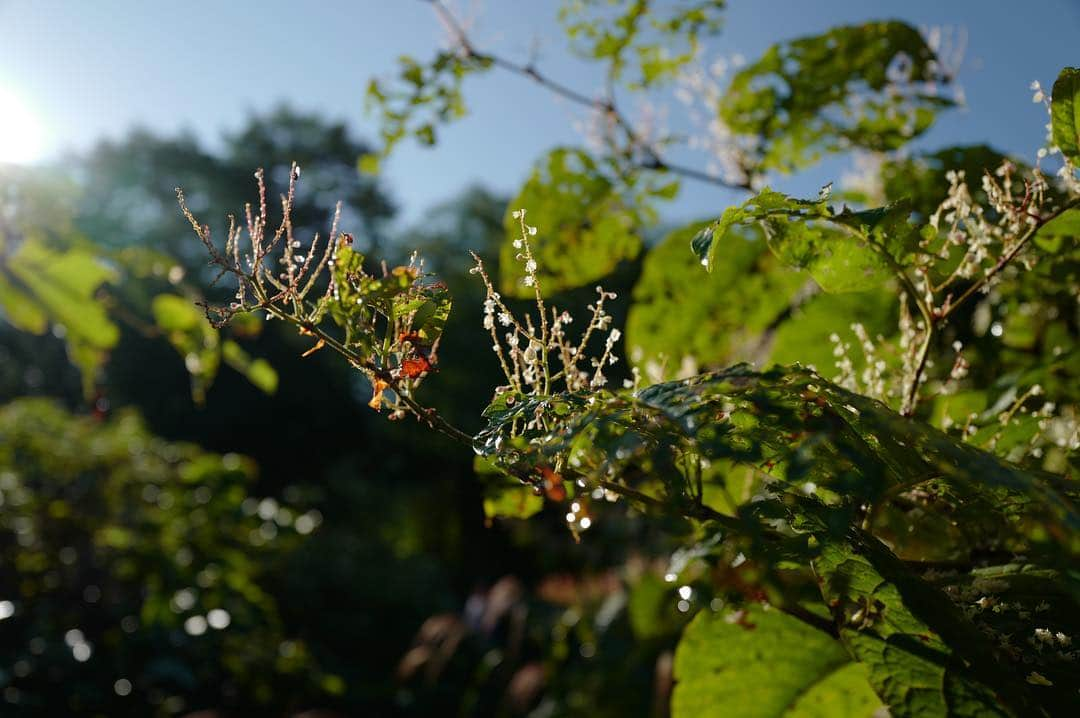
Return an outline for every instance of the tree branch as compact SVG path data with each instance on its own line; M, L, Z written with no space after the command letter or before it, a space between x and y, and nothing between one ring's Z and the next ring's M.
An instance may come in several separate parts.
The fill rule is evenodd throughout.
M640 160L630 160L631 165L640 169L671 172L688 178L726 188L750 192L752 188L749 179L743 182L730 182L700 170L667 161L656 149L637 136L632 124L617 107L613 96L607 99L591 97L564 84L539 71L532 63L522 64L492 53L478 50L472 43L463 26L441 0L422 0L431 4L439 17L452 32L461 51L468 57L489 62L494 66L526 78L556 94L578 105L604 112L625 135L631 149L640 151L645 157Z

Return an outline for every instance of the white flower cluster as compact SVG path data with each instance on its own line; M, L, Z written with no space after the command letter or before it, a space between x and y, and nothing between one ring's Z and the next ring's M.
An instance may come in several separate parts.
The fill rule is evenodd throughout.
M745 59L737 54L729 58L718 58L707 66L699 62L689 64L681 70L676 78L675 98L687 108L687 115L697 131L688 135L687 144L690 149L704 152L709 157L705 172L732 184L743 185L754 182L761 178L748 176L746 168L752 166L751 158L759 150L760 138L748 135L736 136L719 116L716 110L726 90L728 69L737 69L745 64Z
M858 340L864 359L864 366L861 373L856 373L854 364L850 356L851 344L843 341L837 333L830 334L829 340L834 346L833 353L837 360L835 364L839 372L834 382L847 389L883 401L898 395L898 387L892 386L886 379L887 362L880 356L877 346L861 323L853 323L850 328ZM877 337L880 342L882 337Z
M949 185L947 196L929 220L929 224L944 236L944 241L936 249L930 245L938 238L923 239L922 248L926 253L926 260L916 269L921 289L930 293L941 292L957 280L978 278L1011 252L1028 230L1037 225L1048 185L1041 172L1035 170L1030 178L1021 183L1016 177L1017 167L1007 160L992 173L985 173L982 179L982 188L988 199L989 209L974 202L963 171L949 171L946 175ZM936 287L929 282L930 263L937 259L945 260L958 251L964 252L954 271Z
M474 256L476 263L471 272L480 276L486 288L482 320L492 339L492 348L499 360L508 384L495 389L497 393L511 392L545 396L551 394L561 382L566 391L578 391L606 386L607 379L603 371L605 367L617 364L618 358L614 351L622 332L611 326L612 318L605 309L605 302L616 298L615 294L597 286L598 299L588 306L590 318L577 341L570 339L567 329L574 320L568 312L547 306L542 295L538 264L533 254L530 238L538 234L537 228L526 223L526 211L522 209L513 211L512 216L520 222L521 234L513 243L517 261L521 262L524 273L523 284L533 290L536 315L528 313L519 319L510 309L496 290L479 257ZM590 339L605 333L604 343L597 356L588 357Z

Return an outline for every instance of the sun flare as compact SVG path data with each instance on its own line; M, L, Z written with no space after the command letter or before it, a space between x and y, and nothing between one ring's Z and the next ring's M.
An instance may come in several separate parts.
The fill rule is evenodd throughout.
M43 145L43 134L40 122L18 97L5 88L0 87L0 163L30 163L40 158Z

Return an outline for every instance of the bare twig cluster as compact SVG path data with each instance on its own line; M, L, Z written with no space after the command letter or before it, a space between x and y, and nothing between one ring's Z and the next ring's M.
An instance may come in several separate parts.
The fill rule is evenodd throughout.
M470 441L469 435L452 426L414 398L415 390L427 375L437 369L437 351L441 329L450 305L445 286L427 279L416 256L409 265L390 269L383 263L379 274L365 271L362 255L352 249L353 236L339 231L340 203L336 209L330 234L322 241L317 233L308 244L295 237L291 217L301 168L294 163L291 168L288 191L280 197L281 217L277 223L271 222L264 171L257 170L258 205L245 205L243 224L230 215L223 250L214 243L210 227L199 222L187 206L181 189L176 192L181 209L208 252L210 265L219 269L218 280L228 276L236 281L234 300L225 306L203 305L209 320L220 327L238 313L255 312L293 324L302 335L313 337L314 343L305 356L327 347L339 353L366 375L373 387L372 408L389 410L392 419L410 414L457 440Z

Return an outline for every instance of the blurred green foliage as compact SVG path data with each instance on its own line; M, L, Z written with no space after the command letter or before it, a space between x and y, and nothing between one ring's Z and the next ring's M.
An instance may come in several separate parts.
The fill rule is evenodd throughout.
M201 269L182 217L176 214L173 186L181 176L198 189L192 203L216 201L221 160L191 140L169 140L141 131L99 148L67 169L85 176L86 187L36 171L6 176L5 217L26 218L5 226L6 253L25 244L21 227L35 228L58 257L71 252L113 272L78 310L100 312L115 333L104 363L88 376L69 364L61 322L52 317L29 333L5 304L0 323L0 396L5 402L29 394L47 395L91 418L76 418L49 404L56 425L29 421L32 411L23 408L8 429L24 429L45 461L52 441L91 464L98 444L92 433L116 411L137 445L172 447L154 434L228 452L242 469L228 474L233 493L214 494L215 505L236 508L253 489L280 506L301 505L326 517L317 530L298 536L286 526L268 547L248 547L249 533L266 522L244 514L201 524L203 560L224 565L241 560L258 591L231 594L231 628L207 631L201 644L185 633L164 592L168 629L119 631L120 615L94 616L79 597L82 587L52 597L68 625L41 624L34 635L64 648L64 632L79 625L94 649L86 664L73 660L69 646L57 654L66 667L61 675L42 666L29 677L14 672L27 647L16 643L3 666L7 705L34 715L183 713L194 708L233 707L241 712L288 711L315 705L384 713L395 705L394 666L424 615L453 606L453 593L506 570L507 547L493 544L483 522L478 489L469 489L472 471L468 457L448 462L444 444L432 441L415 450L415 428L387 425L365 407L370 391L327 354L300 358L311 342L278 324L238 320L220 332L211 328L194 302L228 295ZM270 142L257 148L266 157L307 156L304 175L326 191L298 198L298 212L310 231L328 221L335 197L352 197L342 216L367 230L356 242L368 246L389 241L380 223L393 205L369 180L357 179L352 161L364 146L344 138L344 128L286 110L252 120L244 141ZM476 190L409 235L408 244L430 248L464 305L478 313L479 298L460 263L466 247L494 246L505 201ZM184 535L190 501L205 493L175 477L181 449L172 462L147 463L117 438L110 471L128 476L136 459L146 464L140 476L172 491L173 504L145 529ZM196 678L137 687L138 660L123 652L128 642L139 657L163 652L176 636L186 637L174 660ZM475 361L443 391L465 416L479 413L490 378L483 363ZM467 358L479 329L464 315L450 319L462 330L443 346L444 354ZM85 193L124 196L151 191L141 204L92 204ZM112 519L89 513L79 519L90 543ZM89 480L89 467L69 466L53 488ZM124 612L141 608L141 564L134 576ZM178 566L168 580L192 586L200 567ZM228 630L264 627L265 637L225 639ZM139 528L145 502L140 499L121 516ZM52 491L47 468L40 468L34 493ZM114 692L113 683L123 677L136 687L124 698ZM115 566L105 563L93 570L94 581L105 581ZM120 636L110 643L90 634L87 625ZM251 166L233 180L251 188ZM33 616L33 607L18 598L20 616ZM69 514L80 517L78 498L69 500ZM61 545L44 548L55 565ZM290 140L301 127L311 144ZM93 379L91 394L84 393L82 379ZM225 363L241 373L215 371ZM16 308L35 305L29 294ZM9 502L0 515L16 517ZM246 542L238 548L229 543L234 535ZM145 234L134 230L136 211Z
M2 674L6 700L28 714L167 715L198 706L232 706L255 710L287 703L311 681L326 680L314 666L302 640L284 628L276 600L267 592L266 577L318 524L320 515L251 495L255 464L235 454L214 455L192 445L166 442L151 435L135 413L126 410L109 419L72 415L52 401L24 398L0 408L0 551Z

